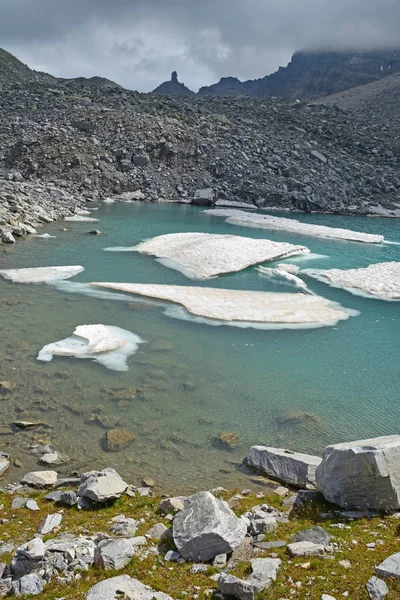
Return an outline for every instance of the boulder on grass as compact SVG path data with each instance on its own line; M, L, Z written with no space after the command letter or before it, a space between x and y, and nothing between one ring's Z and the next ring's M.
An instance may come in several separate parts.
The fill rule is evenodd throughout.
M97 584L88 591L85 600L116 600L123 597L129 600L173 600L170 596L161 592L156 592L151 588L132 578L127 575L122 575L108 579Z
M246 535L247 528L243 520L237 518L225 501L218 499L209 492L200 492L188 498L183 509L174 517L173 526L173 537L176 546L184 559L199 562L209 561L221 554L229 554L242 543Z
M270 477L279 481L299 487L305 487L315 484L315 472L317 467L321 462L321 458L316 456L303 454L283 449L261 446L252 446L249 451L245 462L249 466Z
M324 450L322 462L316 472L317 484L325 499L342 507L348 509L396 510L400 509L400 435L389 436L333 445L329 446Z
M100 542L96 548L94 560L96 566L103 568L106 570L118 570L124 568L130 561L135 551L131 543L126 539L107 539Z
M78 492L78 496L84 497L96 502L105 502L119 498L124 493L128 486L114 469L110 468L106 468L101 471L92 471L82 475L81 482Z

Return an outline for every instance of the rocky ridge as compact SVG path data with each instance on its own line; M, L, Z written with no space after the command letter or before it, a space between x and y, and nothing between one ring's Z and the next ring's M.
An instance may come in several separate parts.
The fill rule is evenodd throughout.
M38 220L36 212L28 207L40 205L50 221L81 209L84 203L112 197L153 202L174 202L227 205L237 202L250 207L360 214L374 214L378 207L380 214L395 215L399 205L400 185L399 161L400 145L397 129L372 122L362 121L335 108L315 106L273 98L175 98L141 94L118 88L83 87L73 82L67 86L60 84L3 85L0 89L0 221L3 241L10 241L9 235L16 235L20 224L34 227Z

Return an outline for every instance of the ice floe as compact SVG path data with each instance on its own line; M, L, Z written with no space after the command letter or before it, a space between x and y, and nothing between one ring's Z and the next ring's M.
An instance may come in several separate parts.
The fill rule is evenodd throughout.
M273 324L282 327L316 327L326 325L334 325L339 321L358 314L358 312L347 309L322 297L297 293L273 293L184 286L177 286L146 284L118 283L94 282L92 286L127 292L146 297L180 304L190 313L198 317L215 320L228 324L232 323L255 324Z
M0 275L6 279L10 280L14 283L51 283L54 281L67 279L72 277L83 271L85 267L79 266L55 266L53 267L23 268L19 269L0 270Z
M82 325L77 327L72 336L44 346L37 356L37 360L49 362L56 356L73 357L83 359L91 359L112 370L121 371L128 371L127 359L132 355L136 353L139 344L144 342L140 337L130 332L114 326L107 326L100 324L94 325Z
M374 298L391 301L400 300L400 262L375 263L365 268L352 269L348 270L334 269L325 270L311 269L307 269L300 271L303 273L330 285L335 287L342 288L354 294Z
M158 236L140 244L134 249L141 253L156 256L162 264L179 271L192 279L205 279L215 277L222 274L240 271L252 265L282 258L310 252L308 248L287 243L277 242L264 239L254 239L240 236L203 233L178 233ZM119 251L125 251L132 250L132 248L119 248Z
M43 234L39 234L33 235L34 238L47 239L56 239L56 236L48 234L49 233L45 233Z
M96 222L99 220L98 219L90 217L79 215L81 214L75 214L75 215L68 217L67 217L63 220L70 222Z
M384 242L384 236L353 231L345 229L306 223L298 221L298 220L241 211L233 209L212 209L203 211L213 216L225 218L228 223L245 226L285 231L306 235L338 239L369 243L380 243Z
M308 288L306 283L301 279L295 275L283 269L277 268L258 267L257 270L262 276L274 282L275 281L291 287L296 289L308 292Z

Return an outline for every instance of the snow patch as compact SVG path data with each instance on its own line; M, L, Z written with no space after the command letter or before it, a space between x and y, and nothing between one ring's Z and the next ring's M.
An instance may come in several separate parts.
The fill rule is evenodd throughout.
M53 283L54 281L67 279L76 275L84 270L84 267L80 266L56 266L54 267L24 268L20 269L0 270L0 275L6 279L10 280L14 283Z

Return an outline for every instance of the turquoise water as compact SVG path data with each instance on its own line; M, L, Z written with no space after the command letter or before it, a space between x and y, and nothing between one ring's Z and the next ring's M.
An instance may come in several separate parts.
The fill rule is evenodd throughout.
M390 260L400 261L400 245L368 245L230 225L191 206L134 204L103 205L94 214L99 223L55 223L42 229L57 238L44 240L27 237L12 248L0 247L0 269L81 264L86 270L68 282L63 290L45 285L19 285L0 280L0 379L15 382L16 390L0 397L0 427L16 420L40 420L50 427L0 436L1 448L22 460L25 471L36 464L24 451L31 441L47 441L65 456L64 472L111 465L137 484L143 475L151 475L161 488L175 492L217 486L247 486L251 477L240 466L249 446L258 443L282 446L307 452L320 452L328 443L400 432L399 356L400 338L400 304L358 297L306 277L311 290L361 313L334 327L304 330L261 330L201 324L165 316L163 307L142 301L90 297L83 295L77 283L100 281L194 285L268 291L288 291L263 279L254 268L206 282L196 282L146 256L135 253L103 252L104 247L137 245L141 240L165 233L191 231L234 234L307 245L313 254L309 257L287 260L304 268L353 268ZM58 357L48 364L36 361L37 352L46 344L71 335L77 324L104 323L132 331L146 341L129 361L130 371L120 374L88 361ZM399 220L321 215L295 215L300 220L380 234L394 242L400 242ZM132 446L113 454L104 452L104 437L107 426L125 427L137 434ZM241 447L228 452L212 442L221 431L235 432L241 440ZM94 226L104 233L100 236L86 235Z

